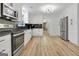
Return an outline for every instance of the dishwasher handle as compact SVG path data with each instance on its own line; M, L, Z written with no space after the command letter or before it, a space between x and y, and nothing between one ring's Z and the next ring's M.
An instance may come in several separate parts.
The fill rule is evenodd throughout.
M0 42L2 42L6 40L1 40Z

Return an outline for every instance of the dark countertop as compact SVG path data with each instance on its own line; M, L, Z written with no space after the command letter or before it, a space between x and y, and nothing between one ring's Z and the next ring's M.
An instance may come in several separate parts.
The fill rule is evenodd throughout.
M11 31L9 30L7 31L0 31L0 37L3 36L10 34L11 34Z
M34 29L42 29L42 24L26 24L26 26L24 27L18 27L15 29L5 29L7 28L3 29L0 29L0 37L8 34L16 33L21 32L25 30Z

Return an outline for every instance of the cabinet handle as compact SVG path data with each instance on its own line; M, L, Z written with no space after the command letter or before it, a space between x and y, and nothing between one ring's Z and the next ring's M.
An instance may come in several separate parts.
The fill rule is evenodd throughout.
M2 50L0 53L1 54L6 50Z
M1 40L0 42L2 42L6 40Z

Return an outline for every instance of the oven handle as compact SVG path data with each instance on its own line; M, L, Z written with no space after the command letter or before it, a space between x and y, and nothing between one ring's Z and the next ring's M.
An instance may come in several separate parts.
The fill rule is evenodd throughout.
M13 35L14 37L24 34L24 32L16 34Z

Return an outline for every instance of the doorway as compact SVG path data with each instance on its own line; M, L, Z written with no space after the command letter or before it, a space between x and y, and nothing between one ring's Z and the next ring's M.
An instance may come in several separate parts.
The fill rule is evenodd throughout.
M60 20L60 34L61 38L67 41L69 41L68 36L68 16L65 17Z
M48 32L47 26L47 22L44 22L43 25L43 35L49 35Z
M47 31L47 25L46 27L47 23L48 22L44 22L43 25L43 30L46 31Z

